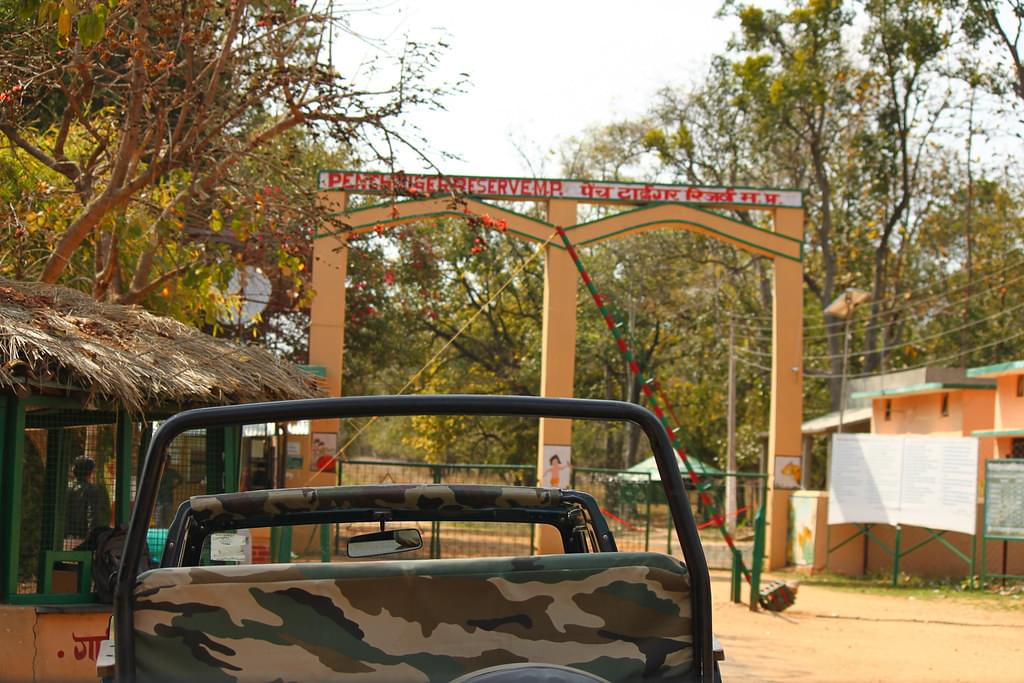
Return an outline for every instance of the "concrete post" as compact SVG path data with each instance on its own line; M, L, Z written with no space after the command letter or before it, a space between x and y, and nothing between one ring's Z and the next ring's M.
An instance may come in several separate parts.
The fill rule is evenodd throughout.
M801 456L802 399L803 395L802 348L803 267L801 262L777 256L774 260L773 302L773 358L772 362L768 474L769 478L768 531L767 545L768 567L773 569L785 566L789 491L775 489L775 461L777 456ZM776 209L774 215L774 231L800 240L803 236L803 209Z
M346 298L345 284L347 273L348 247L344 237L332 235L315 238L313 251L312 282L315 295L311 304L309 343L309 364L323 366L326 370L326 391L329 396L341 396ZM320 205L332 212L342 212L346 209L347 199L345 192L319 194ZM315 420L312 425L313 432L338 432L338 420Z
M562 249L549 244L545 252L545 280L543 306L541 396L550 397L573 397L576 332L576 297L577 273L571 257ZM572 420L540 419L537 475L539 486L544 467L545 446L572 447ZM570 226L576 223L576 202L568 200L551 200L548 204L548 221L556 225ZM546 525L539 525L535 551L539 554L559 553L563 551L560 537L555 529ZM559 486L568 487L569 476L565 474Z

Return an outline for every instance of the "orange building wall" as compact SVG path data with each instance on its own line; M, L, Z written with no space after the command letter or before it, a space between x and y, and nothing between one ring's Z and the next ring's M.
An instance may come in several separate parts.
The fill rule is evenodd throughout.
M1009 429L1024 428L1024 398L1016 395L1018 374L997 377L997 411L995 425L995 429Z
M996 392L989 390L952 390L948 392L948 416L941 415L942 392L905 396L883 397L872 400L872 434L923 434L948 437L970 436L973 431L993 429L996 406ZM901 559L900 566L901 573L927 577L959 577L968 575L968 565L937 541L932 541ZM863 537L859 537L828 556L828 570L843 574L860 575L864 566L865 543L867 545L867 573L892 573L893 557ZM979 501L977 515L978 534L977 563L981 562L980 536L983 519L982 493L985 459L995 456L995 439L983 438L979 440ZM1024 543L1010 543L1006 549L1010 573L1024 573ZM928 533L922 528L903 526L901 530L901 548L905 550L928 538ZM1003 542L989 541L988 546L987 571L1002 572ZM835 525L830 527L830 546L834 547L857 532L857 525ZM964 554L970 555L972 536L947 531L943 537ZM895 526L875 525L871 527L872 534L891 549L895 544ZM891 401L891 418L885 421L886 401ZM1021 406L1020 426L1024 426L1024 399L1019 399Z
M996 396L996 392L990 391L966 391L962 393L965 402L963 432L964 435L971 435L974 431L983 430L990 430L994 428ZM987 441L983 440L981 446Z
M1019 374L1010 374L996 377L997 387L995 429L1024 429L1024 397L1017 395L1017 385ZM995 443L993 450L1000 457L1009 457L1011 453L1013 437L993 439Z
M106 638L110 614L109 608L98 611L74 612L46 612L33 607L2 605L0 609L0 634L7 654L0 676L0 681L57 681L72 683L97 681L96 668L99 641Z
M975 429L991 429L995 398L992 391L976 390L950 390L948 394L948 416L941 415L942 392L905 396L883 397L872 400L872 434L928 434L938 436L969 436ZM889 421L885 419L886 401L891 401L891 413Z

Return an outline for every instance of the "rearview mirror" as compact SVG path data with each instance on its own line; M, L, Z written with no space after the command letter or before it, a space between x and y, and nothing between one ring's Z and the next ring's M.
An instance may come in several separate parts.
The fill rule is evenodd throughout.
M358 558L392 554L416 550L421 548L423 544L421 535L418 529L404 529L390 530L355 536L348 540L347 549L347 555L351 558Z

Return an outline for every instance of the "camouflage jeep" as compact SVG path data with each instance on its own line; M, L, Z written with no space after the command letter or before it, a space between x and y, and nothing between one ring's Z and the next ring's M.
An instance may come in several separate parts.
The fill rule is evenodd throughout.
M167 682L240 681L458 681L466 683L719 680L712 644L708 572L672 450L659 421L641 407L613 402L523 397L417 396L327 399L204 409L182 413L166 422L155 435L144 466L116 590L112 644L106 642L99 666L101 676L119 681ZM686 562L656 553L620 552L596 501L585 492L564 489L467 485L401 484L283 489L193 497L178 508L159 567L138 575L129 568L137 567L169 443L179 433L205 426L337 417L452 413L630 420L642 426L655 452ZM208 563L211 541L247 529L327 523L373 523L380 531L348 538L347 555L371 561L253 565ZM468 520L550 525L559 531L563 552L556 555L415 560L375 558L421 548L421 534L408 523Z

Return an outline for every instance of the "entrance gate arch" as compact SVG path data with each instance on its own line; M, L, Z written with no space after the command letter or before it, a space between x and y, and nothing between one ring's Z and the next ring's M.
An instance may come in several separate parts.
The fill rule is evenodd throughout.
M321 171L318 180L320 204L346 226L342 231L329 228L319 233L314 243L313 287L316 293L311 307L309 362L325 368L327 393L340 397L344 342L345 296L349 238L375 230L443 216L487 215L512 237L546 245L543 306L541 396L572 397L575 360L577 277L575 265L562 244L550 240L556 226L563 226L577 249L641 232L666 228L690 230L773 260L772 362L768 462L769 488L767 553L770 569L784 565L789 492L775 488L776 459L801 458L802 385L802 270L804 213L802 192L794 190L609 182L560 179L536 179ZM571 446L571 421L541 419L538 453L538 472L545 446ZM495 206L485 200L530 201L545 204L546 221ZM580 205L616 204L632 207L595 221L577 223L577 212ZM771 230L730 218L714 210L743 209L770 212ZM348 198L352 195L387 195L385 203L349 209ZM315 432L336 429L335 421L314 425ZM549 542L542 535L541 552Z

